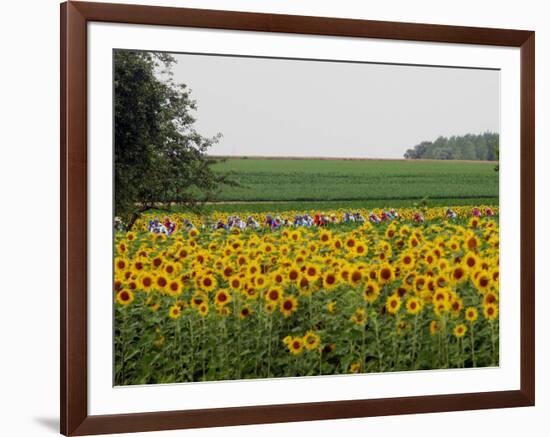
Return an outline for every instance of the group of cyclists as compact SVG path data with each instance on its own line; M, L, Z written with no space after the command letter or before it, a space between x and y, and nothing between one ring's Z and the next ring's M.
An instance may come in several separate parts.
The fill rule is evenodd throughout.
M252 229L256 230L262 228L272 229L273 230L284 227L303 227L326 226L342 223L364 223L367 219L358 211L356 212L345 212L340 221L336 215L327 215L319 213L312 216L308 214L297 215L292 219L267 214L261 225L252 215L243 220L239 215L232 216L228 216L225 221L221 218L214 223L207 224L202 227L213 229L222 229L226 230L237 229L241 231L248 229ZM177 230L177 223L165 217L161 220L155 218L149 221L147 229L150 233L171 235ZM394 221L400 219L400 214L393 208L378 214L371 212L368 215L368 222L375 224ZM476 207L472 209L471 215L474 217L481 217L484 215L491 218L494 214L492 209L488 207L483 211ZM422 212L418 211L413 214L412 220L418 223L422 223L425 219ZM184 219L182 223L183 228L187 230L195 229L195 225L188 219ZM452 220L457 218L457 213L450 208L446 209L445 217Z

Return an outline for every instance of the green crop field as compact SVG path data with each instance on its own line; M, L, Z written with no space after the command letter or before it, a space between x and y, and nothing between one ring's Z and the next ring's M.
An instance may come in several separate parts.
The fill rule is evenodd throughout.
M246 202L257 203L256 208L273 210L276 204L266 204L262 207L260 202L284 202L276 205L283 209L300 204L306 207L306 202L314 206L323 205L337 207L342 205L371 207L380 206L411 206L414 202L423 199L431 206L441 205L480 204L498 204L498 172L494 171L495 163L481 162L439 161L371 160L308 159L286 159L236 158L215 164L215 170L233 172L233 178L242 186L225 188L218 197L218 201L227 202L223 209L238 210L237 206L229 206L228 202Z

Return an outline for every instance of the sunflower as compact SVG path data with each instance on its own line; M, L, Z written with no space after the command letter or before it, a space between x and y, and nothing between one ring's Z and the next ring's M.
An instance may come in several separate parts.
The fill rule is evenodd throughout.
M484 304L483 307L483 312L484 316L486 319L491 321L497 319L498 315L498 305L494 303L490 303L492 304Z
M308 331L302 338L303 342L305 348L310 351L314 350L318 348L320 344L320 339L319 335L318 335L312 331Z
M377 283L373 281L368 281L370 282L367 282L363 289L363 299L367 302L371 303L377 300L380 294L380 289Z
M177 256L180 260L185 260L189 255L189 251L187 248L183 248L178 251Z
M474 271L478 267L480 263L480 259L479 258L475 253L470 252L465 255L463 259L464 265L470 272Z
M426 254L424 258L425 263L429 266L433 266L437 260L437 259L436 255L432 252L430 252Z
M342 241L338 239L334 239L333 243L332 244L332 248L336 251L340 250L343 246L343 245Z
M313 264L310 264L306 266L305 271L305 275L307 275L308 279L313 280L317 279L319 277L320 273L319 268Z
M156 301L153 301L149 302L148 300L147 304L149 308L150 311L154 313L155 312L160 308L160 303Z
M252 314L252 310L251 310L250 306L246 305L240 310L239 315L239 316L241 319L245 319L248 317Z
M397 235L396 228L394 225L390 225L386 230L385 235L386 238L391 239L392 239Z
M153 285L154 281L154 279L152 275L148 273L144 273L138 277L138 286L145 291L149 291Z
M154 283L155 287L156 287L161 290L165 290L168 285L168 280L167 278L163 273L159 274L155 277L155 281Z
M145 263L146 264L144 259L138 258L138 259L134 261L132 266L134 270L134 271L139 272L143 271L145 267Z
M135 291L137 289L138 285L136 281L137 280L132 279L130 280L129 280L127 284L130 289L130 290Z
M465 249L472 251L475 251L479 248L480 244L479 240L476 236L476 235L472 233L467 235L464 241L464 245Z
M390 265L388 264L383 264L380 268L378 274L380 282L385 283L387 283L392 282L395 276L394 271Z
M123 254L127 252L128 248L126 242L122 241L117 246L118 252L123 253Z
M247 298L251 300L257 300L260 294L259 290L256 287L248 285L250 286L246 286L244 291L241 292L247 297Z
M331 301L327 303L327 310L330 314L334 314L336 305L336 301Z
M391 314L396 314L400 308L401 306L401 300L399 296L397 294L393 294L387 298L385 306L386 310Z
M434 307L433 309L435 314L439 317L440 317L446 313L451 309L451 304L450 300L445 300L434 303Z
M216 292L214 299L215 305L219 307L222 307L226 305L232 301L232 299L231 294L226 290L222 289Z
M304 347L302 338L298 337L293 337L289 341L287 346L290 352L294 355L298 355L302 353Z
M413 252L406 252L401 255L400 259L400 263L403 269L408 270L414 268L415 264L415 259L412 253Z
M329 231L324 230L320 232L319 237L319 241L324 244L330 244L332 240L332 235L330 231Z
M483 304L485 305L492 304L496 304L498 300L498 294L492 291L488 291L483 297Z
M156 256L156 257L152 259L151 264L152 267L156 269L160 267L163 263L164 262L164 258L161 256Z
M131 304L134 300L134 294L129 290L120 290L116 295L116 301L120 304L125 306Z
M464 306L463 301L459 296L454 293L451 295L450 302L450 309L453 313L454 316L458 316L460 313L463 307Z
M169 262L164 264L164 270L168 275L172 275L175 274L177 266L173 263Z
M366 245L362 243L358 243L355 247L354 250L356 255L359 256L366 256L368 252L368 249Z
M289 233L289 239L293 241L294 242L300 242L301 240L301 235L299 231L294 231Z
M312 291L312 283L308 278L306 275L302 275L298 281L298 285L299 291L301 295L310 295Z
M472 323L476 321L478 317L478 312L476 308L472 307L468 307L465 311L465 318L468 322Z
M351 271L348 278L350 283L354 286L355 286L361 283L363 279L363 273L360 268L356 267L351 270Z
M492 280L496 283L498 283L499 279L499 268L497 267L490 270L490 276Z
M209 311L209 307L207 302L205 301L198 306L198 310L199 314L203 317L205 317L208 315Z
M439 288L443 288L447 286L449 281L447 276L444 274L440 274L436 276L434 282L436 287Z
M432 302L434 306L434 307L441 304L442 303L449 303L451 298L450 294L449 289L438 289L432 296Z
M214 276L210 274L206 274L206 275L199 277L197 283L198 287L207 292L212 291L217 285L217 281Z
M492 281L489 273L485 271L480 271L477 275L475 279L475 284L478 290L479 291L483 294L487 293L489 289L490 289L492 285Z
M430 281L428 281L426 276L422 275L417 275L414 279L414 290L418 293L420 293L427 288L427 283Z
M166 290L168 294L175 297L180 295L182 290L182 286L181 282L174 280L170 280L166 289Z
M259 288L264 288L267 284L267 278L264 276L260 274L259 274L252 278L251 278L254 285L258 287Z
M241 290L244 284L242 280L239 276L234 276L230 279L229 283L230 287L234 290L237 291Z
M365 310L362 308L357 308L353 315L352 315L351 319L355 324L359 325L363 325L365 324L367 320L367 316Z
M273 303L277 303L281 300L283 296L283 292L281 288L277 287L271 287L265 294L265 298L267 302Z
M355 362L350 365L350 373L359 373L361 366L359 362Z
M290 282L297 282L300 276L300 270L296 265L292 265L289 269L287 273L287 277Z
M331 271L327 271L322 277L322 285L324 289L330 290L337 286L337 278L335 273Z
M116 256L114 266L115 264L115 270L118 271L122 271L126 270L129 266L129 263L127 259L122 257L117 257Z
M463 265L459 264L452 268L451 268L449 276L450 280L453 284L459 284L463 282L468 278L467 271L464 267Z
M280 310L281 312L284 316L286 318L290 317L297 309L298 307L298 303L297 299L293 296L288 296L284 298L283 298L280 303Z
M465 324L459 324L454 328L453 333L455 337L460 338L464 336L468 329Z
M348 282L350 274L351 274L351 269L350 265L346 264L342 266L339 272L340 277L343 281Z
M276 271L272 274L271 278L273 282L274 283L280 286L285 284L285 277L282 271Z
M198 291L196 292L195 292L191 299L191 303L192 307L197 308L202 304L206 302L207 304L208 300L208 297L204 292Z
M406 305L405 305L407 312L408 313L414 315L418 314L422 309L423 304L421 300L420 299L415 297L411 297L406 301Z
M251 262L247 267L247 271L251 276L256 275L256 274L261 272L261 266L256 262Z
M172 305L169 309L169 317L173 319L178 319L181 315L181 310L179 306L180 305L174 304L176 305Z
M266 244L264 244L262 248L262 252L269 254L274 251L274 246L272 244L268 243Z
M432 336L437 334L437 333L441 331L441 325L439 321L433 320L430 322L429 329L430 333Z
M346 240L345 245L349 250L352 250L355 246L357 242L353 236L351 236Z

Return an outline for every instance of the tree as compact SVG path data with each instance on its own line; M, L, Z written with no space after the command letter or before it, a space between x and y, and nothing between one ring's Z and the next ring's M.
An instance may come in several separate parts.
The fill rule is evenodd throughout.
M409 159L454 159L477 160L498 160L499 135L496 133L486 132L479 135L468 134L461 136L439 137L434 141L423 141L405 152L404 158Z
M196 107L185 84L174 83L171 69L176 60L172 56L161 53L140 52L117 50L114 55L115 141L115 215L120 218L129 231L141 213L154 208L161 209L172 203L184 205L190 208L198 208L200 200L208 200L225 184L233 184L228 175L215 172L210 167L217 161L206 155L206 151L220 139L220 134L212 138L202 137L193 127L195 120L192 114Z

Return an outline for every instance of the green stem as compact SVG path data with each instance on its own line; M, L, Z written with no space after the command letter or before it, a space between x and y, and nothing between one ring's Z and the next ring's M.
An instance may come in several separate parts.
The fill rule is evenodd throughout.
M205 340L204 342L206 332L205 327L204 317L201 316L201 343L203 347L202 356L202 380L205 381L206 379L206 349L205 351L206 347Z
M495 365L496 365L495 354L496 348L495 343L494 326L494 322L492 321L490 321L491 335L491 356L492 364Z
M238 301L238 294L237 292L235 298L233 301L234 313L234 317L236 317L237 325L237 354L237 379L241 379L241 321L240 314L238 314L239 305L237 305Z
M310 322L310 328L313 329L313 317L312 298L312 292L309 292L308 299L309 316Z
M472 365L475 369L476 365L475 348L474 335L474 325L472 322L471 327L470 333L471 347Z
M449 344L447 332L447 322L446 318L443 318L443 346L445 354L445 364L448 369L450 366L449 348Z
M416 362L416 358L417 336L417 329L418 313L416 313L414 318L413 337L412 354L411 358L411 362L413 369L416 369L417 364Z
M382 372L383 371L382 356L381 345L379 333L379 329L378 320L376 312L373 312L374 315L373 320L375 330L375 334L377 349L378 361L379 367L379 371Z
M399 356L398 326L399 324L399 316L396 315L394 330L393 335L393 341L394 357L392 370L396 370L398 366Z
M272 337L271 339L272 333L272 317L270 313L269 318L269 322L268 345L268 358L267 375L268 379L270 377L271 361L271 349Z
M439 367L443 368L443 362L442 343L442 331L443 327L441 325L438 330L438 335L437 333L438 341L438 355Z
M180 323L181 317L177 319L175 327L174 338L174 350L176 351L176 355L180 356L177 356L175 362L179 362L180 364L180 370L176 367L174 372L174 376L175 382L178 382L179 375L179 371L183 369L182 356L180 352L181 341L180 340Z
M365 373L365 354L366 356L365 348L366 344L365 343L365 339L366 335L365 334L365 328L367 327L362 325L362 338L361 349L360 364L360 368L362 373Z
M125 361L126 351L126 337L125 339L127 332L127 319L126 308L122 309L122 326L121 330L122 346L121 354L122 366L121 370L122 376L122 385L125 385L125 371L126 365Z
M190 381L194 381L194 348L195 350L194 343L194 334L192 317L189 317L189 321L190 341Z

